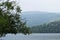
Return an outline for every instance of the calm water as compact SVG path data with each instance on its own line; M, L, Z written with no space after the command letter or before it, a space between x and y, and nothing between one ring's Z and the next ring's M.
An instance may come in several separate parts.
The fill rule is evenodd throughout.
M37 33L34 33L29 35L17 34L18 35L11 34L5 35L7 36L1 39L5 40L60 40L60 33L39 33L41 34Z

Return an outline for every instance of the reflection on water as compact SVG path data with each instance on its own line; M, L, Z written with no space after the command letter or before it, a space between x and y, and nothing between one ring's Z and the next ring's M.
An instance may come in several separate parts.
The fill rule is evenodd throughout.
M11 34L5 35L7 36L1 39L5 40L60 40L60 33L39 33L41 34L37 33L35 33L28 35L19 34L13 35L15 34Z

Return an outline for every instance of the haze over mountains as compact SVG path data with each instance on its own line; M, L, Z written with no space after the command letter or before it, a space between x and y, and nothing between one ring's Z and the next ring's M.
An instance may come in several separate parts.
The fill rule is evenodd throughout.
M26 18L27 24L29 26L33 26L40 25L44 23L46 23L57 20L60 20L60 14L59 13L55 13L45 12L33 11L29 11L31 12L22 12L22 17L25 18Z

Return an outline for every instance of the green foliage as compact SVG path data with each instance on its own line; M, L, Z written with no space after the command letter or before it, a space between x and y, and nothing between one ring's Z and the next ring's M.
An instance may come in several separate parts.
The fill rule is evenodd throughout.
M39 26L35 26L31 28L31 31L34 33L60 33L60 21L53 21L55 22L51 22L47 24L44 24Z
M29 34L30 32L30 28L26 26L26 22L24 22L22 21L20 16L21 10L19 6L15 5L15 1L11 1L7 0L8 1L2 2L0 4L0 36L4 36L8 33L14 33L12 34L20 33Z

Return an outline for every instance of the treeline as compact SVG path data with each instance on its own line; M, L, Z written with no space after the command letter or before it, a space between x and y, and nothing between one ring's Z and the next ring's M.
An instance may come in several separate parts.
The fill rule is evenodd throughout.
M60 33L60 21L53 21L55 22L51 22L47 24L40 25L31 27L32 34L33 33Z

